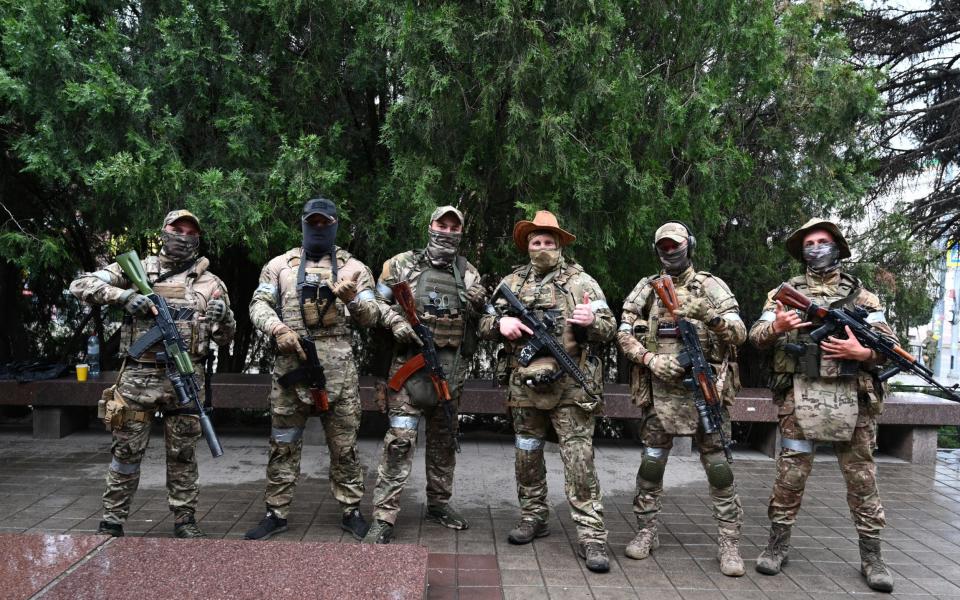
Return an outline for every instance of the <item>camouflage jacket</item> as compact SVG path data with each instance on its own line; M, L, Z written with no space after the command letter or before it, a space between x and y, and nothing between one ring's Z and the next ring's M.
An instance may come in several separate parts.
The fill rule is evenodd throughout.
M581 360L581 368L585 368L584 360L590 343L602 343L610 341L616 332L616 320L598 283L577 264L561 259L557 268L544 275L540 275L529 265L520 266L500 282L511 289L523 303L541 319L546 312L552 312L556 318L556 325L553 332L554 336L567 350L570 355ZM481 318L478 330L481 338L504 341L506 350L511 357L508 367L512 372L510 382L510 402L512 406L548 406L535 403L530 397L531 392L522 385L517 374L515 353L529 341L525 336L513 341L506 340L499 334L499 317L509 314L507 302L499 297L494 304L495 314L486 314ZM571 328L565 326L576 305L581 302L586 292L595 315L595 321L585 329L579 328L582 338ZM571 379L565 376L560 382L565 382L555 393L547 391L546 395L555 396L561 405L580 403L587 394ZM602 368L591 374L599 386Z
M727 404L731 403L740 385L734 348L746 340L746 327L740 316L738 302L724 281L708 272L696 270L691 266L681 274L672 278L681 308L694 299L700 299L716 313L718 320L710 324L688 317L696 329L706 358L717 370L717 388ZM662 273L641 280L625 299L618 338L634 335L649 352L676 355L683 350L682 340L676 335L674 319L662 303L650 283ZM686 435L696 432L698 419L692 400L692 392L679 381L660 380L642 365L633 371L633 377L647 377L650 385L640 389L649 389L657 412L667 432Z
M937 357L938 351L938 340L932 337L925 339L922 346L925 356L933 358Z
M396 284L405 281L409 284L416 303L418 318L433 332L435 345L439 348L450 347L460 347L467 333L466 328L476 323L479 313L478 307L467 300L466 291L480 282L480 275L477 269L462 256L458 256L455 261L445 268L433 267L422 250L412 250L396 255L384 262L382 272L377 285L377 292L381 300L381 324L388 328L405 319L399 306L395 304L391 287Z
M167 277L173 264L163 256L146 256L141 261L151 286L157 294L165 298L171 308L189 308L195 311L191 320L177 322L177 327L187 346L192 359L196 360L207 354L211 339L220 346L228 346L232 341L236 326L226 286L218 277L208 270L209 260L204 257L197 259L189 269L181 273ZM71 283L70 292L79 299L94 304L119 304L122 295L133 287L118 263L112 263L104 268L93 273L84 273ZM131 344L154 325L154 319L138 315L125 320L121 334L120 351L124 354ZM224 320L212 324L202 319L208 303L219 290L219 298L229 307ZM152 362L156 352L162 350L162 344L158 343L144 354L140 360L144 362ZM157 283L158 278L164 278L161 282Z
M282 322L300 335L308 335L316 338L349 336L351 332L351 321L363 327L372 327L378 322L380 310L374 291L374 280L371 270L344 249L337 248L338 279L351 279L359 272L356 297L348 306L336 297L317 325L309 326L304 322L297 287L297 279L301 258L301 248L295 248L270 260L262 269L257 287L250 302L249 311L252 324L268 336L273 334L275 328ZM332 264L329 255L319 261L307 260L305 272L323 283L332 284Z

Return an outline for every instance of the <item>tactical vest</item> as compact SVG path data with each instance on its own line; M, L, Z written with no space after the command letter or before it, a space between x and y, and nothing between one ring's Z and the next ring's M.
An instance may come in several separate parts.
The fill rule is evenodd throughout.
M217 288L216 279L209 279L201 286L209 289L198 290L197 281L206 269L198 269L197 265L207 259L201 258L191 269L158 282L161 275L161 264L158 256L148 256L141 261L154 292L165 299L172 312L186 307L194 310L192 318L185 320L176 320L176 326L187 347L188 352L194 362L207 354L209 350L210 325L198 318L205 314L208 299ZM155 320L138 316L126 321L120 343L120 351L124 356L132 344L155 325ZM163 351L163 343L157 343L141 356L140 362L153 362L157 352Z
M526 306L542 321L546 318L553 320L554 326L551 332L561 343L566 317L572 313L576 305L573 292L566 287L569 280L575 275L583 271L582 267L576 264L566 263L562 270L555 270L548 274L538 283L531 282L532 265L527 265L516 279L512 290L522 303Z
M645 346L650 352L676 355L683 351L683 345L674 319L653 290L652 286L647 285L641 294L646 296L639 299L646 308L647 321L646 325ZM710 363L717 364L722 362L730 350L704 323L698 320L691 320L697 333L705 356ZM676 293L681 307L685 305L693 298L703 296L703 282L711 276L709 272L701 271L695 273L686 284L680 284L674 279Z
M800 373L812 378L855 377L860 366L854 361L840 361L822 358L820 346L810 337L810 332L821 324L814 318L812 327L793 330L777 339L774 350L773 365L775 391L783 391L791 387L793 374ZM836 307L843 305L852 305L862 287L860 281L851 275L841 272L835 292L825 296L822 289L812 291L804 274L790 279L789 284L821 306Z
M458 348L463 340L465 329L464 313L466 306L462 272L455 263L450 271L435 268L427 262L427 266L416 278L414 295L418 314L423 324L430 329L434 337L434 343L439 348ZM461 261L462 257L457 257L457 262Z
M304 312L301 308L301 290L298 290L297 279L301 263L299 254L287 258L288 269L282 270L279 283L281 295L279 311L282 322L299 335L320 338L351 335L351 330L348 323L348 313L345 304L334 296L328 305L321 299L317 301L317 321L314 325L305 323ZM320 285L325 284L332 288L333 282L333 269L331 264L315 264L304 267L306 281L312 284ZM351 257L347 251L337 248L336 258L340 271ZM319 314L326 304L326 310Z

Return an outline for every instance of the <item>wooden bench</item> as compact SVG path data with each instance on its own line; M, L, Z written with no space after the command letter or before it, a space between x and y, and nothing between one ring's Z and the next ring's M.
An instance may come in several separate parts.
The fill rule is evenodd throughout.
M116 380L116 373L107 372L99 379L81 383L71 377L21 384L14 381L0 381L0 405L33 406L33 434L35 438L60 438L86 425L103 389ZM880 421L878 444L881 451L917 464L935 464L937 431L940 425L960 425L960 404L922 393L891 393ZM733 422L750 424L747 443L770 456L775 456L780 444L777 429L777 407L773 404L769 390L754 388L743 389L730 411ZM214 380L213 404L216 408L267 409L270 389L270 375L218 374ZM506 414L504 407L505 391L488 380L467 380L461 400L461 412L465 414ZM607 384L603 416L615 419L637 419L640 411L630 402L628 385ZM374 377L360 377L360 392L363 411L377 411L373 395ZM690 438L677 438L673 454L680 455L691 453Z

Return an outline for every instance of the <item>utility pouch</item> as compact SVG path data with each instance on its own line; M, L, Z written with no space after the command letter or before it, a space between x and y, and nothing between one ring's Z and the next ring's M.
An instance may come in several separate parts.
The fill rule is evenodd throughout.
M302 307L302 314L305 325L310 328L316 327L320 322L319 309L317 299L309 299L304 301Z
M803 349L797 358L797 372L801 373L811 378L816 378L820 376L821 365L820 362L820 349L817 344L810 342L808 343L800 344Z

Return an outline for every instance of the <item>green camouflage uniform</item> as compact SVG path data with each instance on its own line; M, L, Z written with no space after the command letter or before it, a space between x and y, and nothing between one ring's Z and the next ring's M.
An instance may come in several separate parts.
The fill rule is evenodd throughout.
M330 456L329 478L333 495L345 512L358 507L364 491L363 474L356 447L356 439L361 417L357 369L351 345L353 323L367 328L375 325L379 318L379 307L373 290L374 280L370 270L343 249L336 249L337 280L350 280L359 272L357 297L347 306L338 297L315 326L307 326L302 315L297 288L297 281L302 249L295 248L267 262L261 273L259 285L253 294L249 309L251 321L255 327L269 336L281 322L300 335L313 337L326 378L330 409L320 414ZM302 365L297 355L277 354L275 362L270 396L272 425L265 497L267 508L281 519L286 519L300 473L303 431L314 404L306 384L283 389L278 378ZM307 278L332 284L332 263L329 254L319 261L307 260L304 270Z
M117 394L124 406L121 426L113 429L112 460L106 476L106 490L103 496L104 521L122 525L129 514L130 506L140 478L140 464L148 444L153 413L163 412L167 468L168 503L178 523L195 513L199 489L195 445L201 434L198 415L189 408L181 408L164 369L156 366L155 355L163 346L159 342L137 360L126 359L116 387ZM210 340L227 347L232 341L235 325L226 288L222 281L208 270L209 262L206 258L199 258L190 269L157 282L175 266L165 256L147 256L140 261L155 292L165 298L170 308L192 308L195 312L191 321L177 321L177 328L187 345L191 359L201 373L200 361L208 354ZM132 286L116 262L99 271L83 274L71 283L70 290L77 298L93 304L118 304L123 293ZM156 324L152 318L136 315L122 326L120 351L125 354L130 345ZM209 301L217 290L229 309L223 322L211 323L201 318Z
M390 427L385 435L374 498L374 518L394 525L400 509L400 497L411 470L418 424L421 416L426 418L426 492L429 506L447 505L452 495L456 455L443 409L439 404L431 380L422 369L411 377L398 393L388 392L388 408ZM407 280L416 303L418 317L430 330L449 381L453 405L458 406L469 358L474 346L470 341L477 318L476 310L466 298L466 291L479 282L480 276L475 267L461 257L445 268L433 267L422 250L403 252L386 261L377 287L378 293L390 303L394 299L390 286ZM399 347L390 368L391 377L411 358L420 352L419 345ZM405 320L399 306L381 303L382 323L389 328L399 321Z
M521 517L544 521L548 518L547 485L543 448L549 425L552 424L558 436L565 477L565 490L581 543L605 542L607 534L603 519L602 495L596 475L592 442L595 412L601 407L567 374L546 388L534 389L524 383L514 355L528 340L523 337L515 341L504 340L510 363L508 404L511 408L516 441L515 466ZM607 342L614 337L616 321L597 282L578 265L561 258L554 270L542 275L528 265L519 268L502 280L525 305L541 317L547 311L555 311L556 321L554 336L580 364L580 368L591 378L598 391L602 384L602 369L598 363L586 360L591 344ZM584 343L577 342L573 326L564 326L576 306L587 293L596 319L586 330ZM481 338L501 340L497 315L487 314L481 320L479 328ZM494 306L499 314L509 314L505 300L499 297Z
M925 364L930 370L934 370L936 358L938 354L938 340L933 337L932 332L928 332L923 344L923 351Z
M819 359L819 347L814 344L805 330L797 330L781 335L772 331L775 314L774 290L770 292L761 317L751 328L750 340L758 349L774 348L773 397L779 409L779 425L783 446L777 460L778 471L767 514L773 523L792 527L799 511L806 481L812 469L815 441L833 441L838 460L847 486L847 501L858 532L862 538L878 538L885 521L876 481L876 468L872 455L878 417L882 409L882 392L866 370L876 365L861 363L855 374L845 375L840 373L841 363L831 359ZM867 320L878 332L895 337L887 323L877 296L865 290L853 276L837 271L821 276L807 269L807 274L790 279L789 283L823 307L846 298L869 311ZM785 351L784 345L788 343L804 344L807 351L801 358Z
M642 364L634 364L631 378L633 399L642 412L641 438L645 447L638 472L634 510L640 529L656 527L661 505L663 473L675 436L693 436L699 450L701 462L705 470L713 503L713 516L717 521L720 534L738 539L743 519L743 512L733 479L733 474L726 460L718 433L706 434L700 424L691 391L680 381L663 381ZM740 386L734 348L746 340L746 328L740 316L737 301L723 281L707 272L696 272L692 266L673 279L681 308L695 298L706 302L718 315L717 322L709 324L687 317L697 330L705 356L717 372L717 388L726 406L732 403ZM618 339L633 335L650 352L677 356L683 349L682 341L677 335L673 318L664 306L650 284L654 276L640 281L625 300ZM724 407L724 427L727 439L731 436L729 417Z

